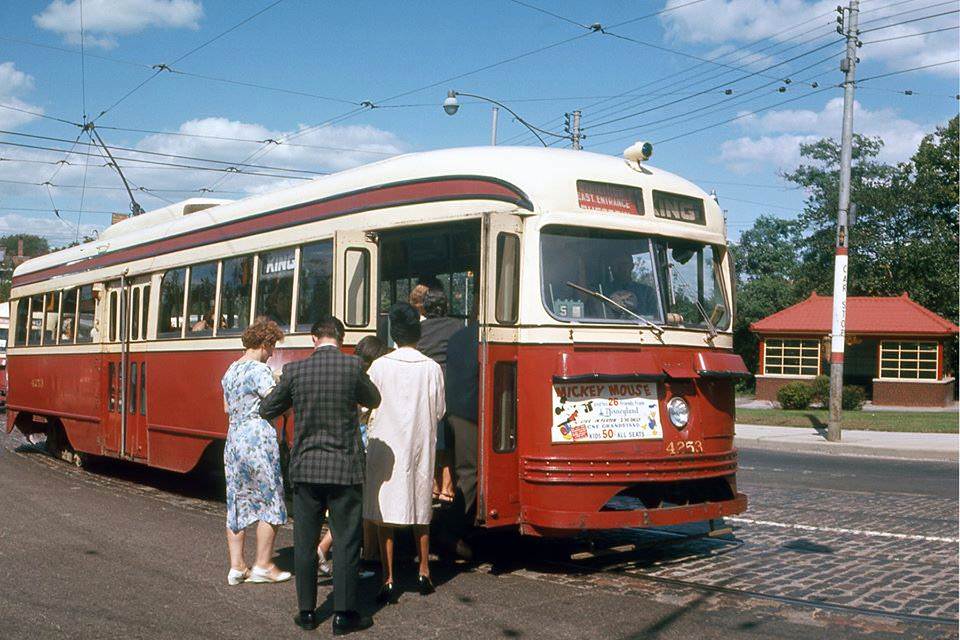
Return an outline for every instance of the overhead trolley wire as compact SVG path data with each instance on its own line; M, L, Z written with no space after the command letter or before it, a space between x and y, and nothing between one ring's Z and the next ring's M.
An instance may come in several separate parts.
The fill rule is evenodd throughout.
M310 177L267 173L239 169L233 166L223 167L212 167L197 165L190 165L118 156L113 156L117 160L122 160L126 162L131 162L177 168L185 170L194 170L227 173L234 173L255 176L291 179L310 180ZM24 144L5 141L0 141L0 145L39 150L59 152L65 150L61 148ZM70 151L71 155L90 156L96 155L88 151ZM95 148L99 150L99 145L89 145ZM113 162L106 160L107 164L113 166Z
M159 64L153 66L154 72L96 116L93 120L95 121L116 107L164 71L200 50L247 23L265 12L280 4L284 0L275 0L275 1L213 37L207 40L178 57L168 64Z
M627 95L666 80L674 79L704 66L706 63L699 63L681 70L675 74L659 77L641 84L610 98L602 99L582 107L584 111L598 105ZM735 62L756 56L768 50L827 26L833 25L833 21L822 25L818 25L801 33L782 40L775 41L755 51L747 53L731 60ZM773 39L776 35L771 35L756 40L724 53L714 56L713 60L719 60L741 51L747 50L765 41ZM814 20L830 15L834 11L828 11L786 28L777 34L781 36L794 30L809 24ZM632 102L637 102L636 98L631 97L616 104L605 107L596 112L591 112L592 116L617 110ZM832 30L827 33L806 40L779 51L781 53L832 34ZM710 73L709 69L684 80L686 82ZM526 137L526 131L507 140L508 142ZM695 86L701 82L694 82L691 86ZM547 126L551 123L545 123L541 126ZM688 5L682 5L675 8L680 8ZM681 84L674 81L674 85Z
M653 144L662 144L731 122L789 103L836 88L839 85L830 85L804 94L745 113L740 114L735 117L658 141ZM946 61L913 67L859 79L857 82L860 83L876 79L944 65L960 63L960 58Z
M240 167L244 167L267 170L310 174L315 175L326 175L325 172L274 166L238 163L222 160L144 150L121 146L111 145L112 149L160 157L205 162ZM18 132L0 129L0 134L50 141L70 143L70 139ZM95 143L83 143L77 142L76 144L92 147L100 147Z
M593 129L627 119L676 104L683 100L675 100L645 109L606 120L602 122L590 125L589 129ZM827 48L837 45L839 41L832 41L792 57L788 59L766 67L760 71L765 71L774 68L779 67ZM698 93L700 95L735 84L754 76L759 75L759 72L754 72L733 80L714 85Z
M862 41L861 44L873 44L910 38L947 31L960 29L960 25L953 25L953 26L916 33L908 34L873 40Z

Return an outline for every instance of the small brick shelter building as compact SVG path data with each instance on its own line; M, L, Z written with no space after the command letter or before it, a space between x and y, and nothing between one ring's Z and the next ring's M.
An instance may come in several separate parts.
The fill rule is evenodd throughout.
M905 294L895 297L849 297L847 302L844 383L864 387L874 404L898 406L946 406L954 400L954 374L944 370L945 354L958 332L958 326L918 304ZM775 401L779 387L796 380L811 380L821 374L829 374L830 339L833 298L814 294L803 301L751 324L750 328L760 340L756 386L756 399Z

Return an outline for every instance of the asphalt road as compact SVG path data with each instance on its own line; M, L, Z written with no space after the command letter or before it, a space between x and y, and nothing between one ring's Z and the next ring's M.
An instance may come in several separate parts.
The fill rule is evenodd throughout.
M399 604L377 611L372 604L377 579L365 580L362 594L377 625L358 637L559 638L956 638L958 625L935 620L957 617L957 466L953 465L751 452L742 453L741 489L751 496L751 509L736 522L733 539L682 538L677 532L623 532L598 538L595 554L569 555L584 548L509 537L489 539L483 562L433 569L439 592L428 598L405 592ZM0 437L0 638L308 638L290 622L295 609L294 584L227 586L222 504L218 482L202 475L179 476L115 462L97 463L92 470L78 470L28 447L15 435ZM285 527L278 536L278 564L288 569L292 563L292 531ZM402 586L412 587L414 564L401 565ZM331 589L323 583L321 602ZM329 635L326 624L316 634Z

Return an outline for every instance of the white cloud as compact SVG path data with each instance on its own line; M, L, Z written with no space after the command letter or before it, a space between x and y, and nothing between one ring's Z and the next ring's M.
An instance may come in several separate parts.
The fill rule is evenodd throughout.
M734 171L745 173L759 167L773 165L781 169L793 169L800 161L800 144L813 142L824 137L839 138L841 131L843 99L839 97L829 100L820 111L799 109L774 110L761 115L751 115L738 121L741 127L762 135L754 137L748 136L726 141L721 146L720 160L724 162ZM932 130L932 126L899 117L895 109L887 108L870 110L855 102L854 111L854 128L858 134L880 138L885 142L879 158L890 162L903 161L912 156L924 135Z
M203 12L201 4L194 0L84 0L83 5L84 41L87 45L111 48L117 45L114 35L126 35L139 32L151 27L198 29ZM80 0L54 0L41 13L33 17L34 23L40 28L61 34L69 43L80 43Z
M832 0L805 1L801 0L708 0L689 9L682 8L662 14L661 20L668 38L675 42L714 46L717 53L758 40L770 38L771 42L760 43L758 48L789 40L791 45L803 42L819 34L826 36L836 26L834 22L836 2ZM867 44L861 51L863 60L878 61L891 68L908 68L956 58L957 39L955 30L897 40ZM903 11L867 5L861 13L861 39L866 42L906 35L911 35L955 24L955 17L947 16L883 29L869 34L869 29L929 14L918 7L917 13L887 20L883 17ZM946 65L926 71L946 77L956 77L958 65ZM789 51L784 55L792 56L830 40L824 37L819 40ZM666 8L676 8L690 0L668 0ZM822 30L805 33L817 24L822 24ZM747 59L736 63L741 66L751 66ZM778 47L767 50L774 55ZM740 51L735 58L746 54ZM803 25L795 29L790 29L795 25Z
M46 238L52 246L63 246L74 241L77 236L76 214L72 214L73 219L65 213L62 220L54 216L43 217L9 213L0 216L0 236L13 234L28 233ZM80 238L94 236L99 232L98 225L80 223Z
M20 96L34 89L34 81L31 76L17 69L14 63L9 61L0 63L0 103L18 109L42 113L43 109L23 101ZM11 129L35 119L36 116L11 109L0 108L0 128Z

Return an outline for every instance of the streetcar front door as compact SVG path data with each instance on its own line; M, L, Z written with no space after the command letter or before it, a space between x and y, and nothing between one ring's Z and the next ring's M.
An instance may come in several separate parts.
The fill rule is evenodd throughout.
M480 418L478 519L490 527L513 525L519 521L522 501L519 484L518 441L522 436L518 431L518 330L522 219L516 215L501 213L487 213L483 219L479 357L480 365Z

